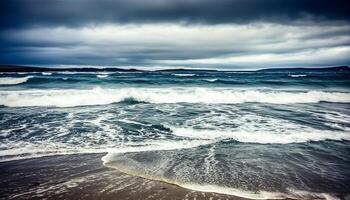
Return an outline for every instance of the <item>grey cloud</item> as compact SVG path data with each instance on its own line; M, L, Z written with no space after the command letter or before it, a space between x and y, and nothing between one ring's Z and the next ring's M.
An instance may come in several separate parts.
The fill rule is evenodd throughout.
M350 60L346 54L349 50L350 42L350 16L348 1L340 0L176 0L0 0L0 64L71 64L94 65L133 65L142 66L153 65L220 66L245 66L258 67L262 64L291 65L349 64Z
M0 3L0 13L1 11L0 25L3 29L7 29L19 27L38 26L84 26L88 24L115 23L162 23L166 22L175 23L219 24L226 23L274 22L275 23L295 23L309 21L327 22L328 21L342 21L349 22L350 18L350 12L348 12L349 3L345 0L235 0L126 0L49 0L2 0Z
M270 64L281 65L299 65L306 64L310 65L329 64L344 64L349 63L349 59L346 55L349 51L350 37L347 33L350 29L350 25L327 25L317 26L268 24L264 23L256 23L244 25L207 25L185 26L173 24L125 25L110 25L73 28L61 27L51 28L43 27L6 31L0 36L6 43L0 51L0 61L19 64L71 64L94 65L134 65L138 66L155 65L182 66L202 66L206 67L225 66L236 66L234 65L257 67Z

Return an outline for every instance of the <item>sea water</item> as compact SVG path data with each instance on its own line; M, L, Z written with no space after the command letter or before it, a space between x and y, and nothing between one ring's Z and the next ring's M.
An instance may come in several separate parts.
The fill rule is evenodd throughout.
M0 74L0 161L63 154L88 153L107 153L102 159L105 165L135 176L172 183L189 189L230 194L254 199L305 198L343 198L350 194L350 72L315 71L285 71L229 72L185 71L111 72L88 72L4 73Z

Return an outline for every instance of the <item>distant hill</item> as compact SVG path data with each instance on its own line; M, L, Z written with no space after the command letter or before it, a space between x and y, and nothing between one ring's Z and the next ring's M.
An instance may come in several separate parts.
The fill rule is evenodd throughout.
M117 68L97 68L87 67L83 68L79 67L69 68L58 68L38 67L27 66L11 65L0 65L0 72L57 72L61 71L80 72L139 72L143 72L148 70L129 69ZM157 72L208 72L216 72L219 70L199 69L181 69L175 68L177 69L168 69L154 70Z
M30 66L8 65L0 65L0 72L58 72L62 71L77 72L144 72L148 70L129 69L117 68L95 68L89 67L81 68L83 67L59 68L35 67ZM334 67L319 68L321 67L313 68L274 68L258 70L255 72L311 72L316 71L333 72L331 71L338 72L350 72L350 66L338 66ZM213 70L206 69L200 70L202 69L165 69L161 70L154 70L157 72L232 72L235 70L229 70L221 71L213 69Z
M84 68L55 68L35 67L27 66L9 65L0 65L0 72L57 72L61 71L78 72L127 72L144 71L142 70L132 69L112 68L88 68L90 67Z
M256 70L259 72L310 72L317 71L330 72L334 71L335 72L350 72L350 67L348 66L334 66L336 67L331 67L319 68L321 67L313 68L272 68L268 69Z

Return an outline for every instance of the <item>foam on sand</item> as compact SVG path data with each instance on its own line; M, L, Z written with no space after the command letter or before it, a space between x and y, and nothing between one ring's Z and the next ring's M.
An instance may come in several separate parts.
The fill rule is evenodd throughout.
M274 192L259 190L261 191L252 191L240 189L232 187L227 187L213 184L205 183L200 184L194 182L184 181L180 178L169 178L163 170L166 170L168 166L166 165L174 163L166 159L169 157L164 157L159 160L156 159L157 165L157 170L153 169L154 168L149 169L148 163L144 166L140 163L132 159L128 159L128 156L124 157L123 155L118 155L114 153L109 153L102 158L103 164L107 167L113 168L124 173L134 176L136 176L151 180L159 181L176 185L185 188L192 190L204 192L211 192L230 195L236 196L249 199L330 199L328 200L339 199L331 194L325 193L318 193L306 191L295 190L287 188L287 190L285 193L279 192ZM191 174L186 174L185 172L184 176L191 176ZM124 160L127 164L125 166L123 163ZM120 156L121 160L117 159Z

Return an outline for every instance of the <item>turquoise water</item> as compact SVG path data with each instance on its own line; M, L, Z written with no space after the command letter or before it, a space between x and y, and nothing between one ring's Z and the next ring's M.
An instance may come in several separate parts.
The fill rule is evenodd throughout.
M273 72L232 72L170 71L168 72L93 72L85 73L63 72L41 73L1 73L0 78L0 159L3 161L48 155L107 152L106 156L101 158L105 165L133 175L169 182L191 189L224 193L253 198L343 198L350 192L350 74L346 72L297 71Z

